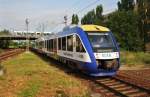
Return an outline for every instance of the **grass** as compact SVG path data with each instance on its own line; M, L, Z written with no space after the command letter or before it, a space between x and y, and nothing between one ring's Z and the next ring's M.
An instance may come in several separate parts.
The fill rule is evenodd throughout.
M138 52L134 52L122 51L121 54L121 64L129 66L136 66L139 65L137 66L142 65L145 67L150 67L150 53Z
M23 88L22 90L19 94L19 97L35 97L36 95L36 94L41 86L41 82L39 81L34 81L36 80L28 82L28 84L25 88L24 86L24 90Z
M3 97L28 97L89 97L89 91L90 91L86 85L82 82L74 77L67 74L62 70L54 66L53 63L46 62L39 58L39 57L32 53L23 53L17 57L10 59L2 63L3 64L5 69L6 69L6 73L4 76L0 77L0 96Z

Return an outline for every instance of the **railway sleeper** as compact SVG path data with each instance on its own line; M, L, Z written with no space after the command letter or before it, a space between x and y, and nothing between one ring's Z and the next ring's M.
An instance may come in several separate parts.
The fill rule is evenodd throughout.
M129 97L150 97L147 93L143 92L137 92L139 93L129 94Z
M127 90L133 88L130 86L127 87L115 88L117 91L122 91Z
M120 84L113 86L109 86L112 88L119 88L126 87L126 85L124 84Z
M120 82L114 82L112 83L106 83L106 85L111 86L113 86L121 84Z
M100 81L100 82L105 84L115 82L115 80L109 80L105 81Z
M139 89L128 89L130 90L119 91L122 93L127 95L131 93L136 93L140 92Z
M112 79L108 78L103 78L105 79L100 79L96 81L103 82L110 81Z

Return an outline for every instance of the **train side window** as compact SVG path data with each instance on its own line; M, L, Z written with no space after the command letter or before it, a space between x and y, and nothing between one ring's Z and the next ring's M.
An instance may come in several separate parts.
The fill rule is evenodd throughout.
M43 50L44 46L44 41L42 41L41 43L41 47Z
M85 50L83 46L79 37L77 35L76 38L76 52L85 52Z
M48 47L47 46L48 46L47 41L46 39L46 49L46 51Z
M40 41L39 44L39 48L42 49L44 45L44 41Z
M48 51L50 51L50 40L48 40Z
M66 50L66 37L63 37L62 40L62 50Z
M57 39L53 39L53 52L56 52L57 50Z
M35 45L35 47L38 48L38 42L36 40Z
M51 46L52 48L51 44L52 46L51 40L49 40L49 51L51 51Z
M44 44L45 50L47 46L46 44L46 41L45 39Z
M50 52L51 45L51 41L49 39L49 50Z
M53 52L53 39L51 39L50 42L50 51Z
M39 47L41 50L41 40L39 43Z
M73 36L71 35L72 36L67 36L67 51L73 51Z
M47 39L47 51L49 51L49 41Z
M62 49L61 44L62 38L58 38L58 50L61 50Z

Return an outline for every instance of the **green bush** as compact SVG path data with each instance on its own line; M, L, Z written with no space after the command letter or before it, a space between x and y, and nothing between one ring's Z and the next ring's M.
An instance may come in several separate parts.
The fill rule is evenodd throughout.
M131 66L141 65L150 66L150 53L136 52L122 51L121 52L121 60L120 60L122 65L126 65Z

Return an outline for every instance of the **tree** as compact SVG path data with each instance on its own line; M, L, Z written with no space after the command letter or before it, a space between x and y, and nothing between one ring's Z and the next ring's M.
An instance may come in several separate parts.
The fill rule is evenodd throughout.
M142 41L145 43L143 43L144 51L146 51L146 49L145 45L150 42L150 34L147 33L150 32L150 22L147 21L150 21L150 8L149 4L150 6L150 1L148 0L137 0L138 10L137 9L138 12L139 18L140 16L139 21L139 28L141 32L141 37L143 37Z
M82 24L94 24L95 22L96 14L94 9L90 11L82 18L81 23Z
M10 40L0 40L0 48L8 48L10 43ZM4 30L0 32L0 35L9 35L11 33L7 30Z
M144 43L142 35L143 37L143 35L141 31L140 26L142 26L141 24L139 27L139 20L141 20L141 19L140 15L135 12L134 12L135 0L120 0L118 3L118 10L109 14L105 16L102 15L103 11L103 9L102 5L97 6L96 9L89 12L85 15L84 16L81 21L81 24L92 24L105 25L111 29L123 49L131 51L143 51L144 49ZM142 11L141 16L143 13Z
M79 19L77 14L73 14L72 17L72 23L70 24L78 24L79 23Z
M144 49L144 44L143 35L141 29L141 27L144 25L140 25L142 24L138 22L141 21L141 17L140 15L135 12L134 11L135 2L134 1L136 0L122 0L118 2L118 11L115 12L110 14L109 16L108 14L107 25L114 33L114 34L119 42L120 42L122 48L126 49L124 50L137 51L143 51ZM143 12L141 12L141 14L142 16ZM140 2L143 0L139 0Z
M112 31L117 39L118 42L120 42L122 48L126 49L124 50L135 51L142 51L143 49L143 41L141 41L142 39L141 34L138 27L138 22L139 18L137 14L132 11L117 11L115 12L110 15L109 14L107 25Z
M0 31L0 35L9 35L10 34L9 30L4 29L3 31Z
M98 5L96 8L96 10L94 10L94 9L90 11L85 15L84 16L81 20L81 24L92 24L103 25L104 23L104 18L102 14L103 13L103 9L102 5Z
M135 3L134 0L122 0L118 2L118 10L121 10L119 11L123 10L128 11L129 10L133 10L134 8Z
M100 25L104 24L104 18L102 14L103 13L103 9L102 5L98 5L96 8L96 15L95 22L93 23Z

